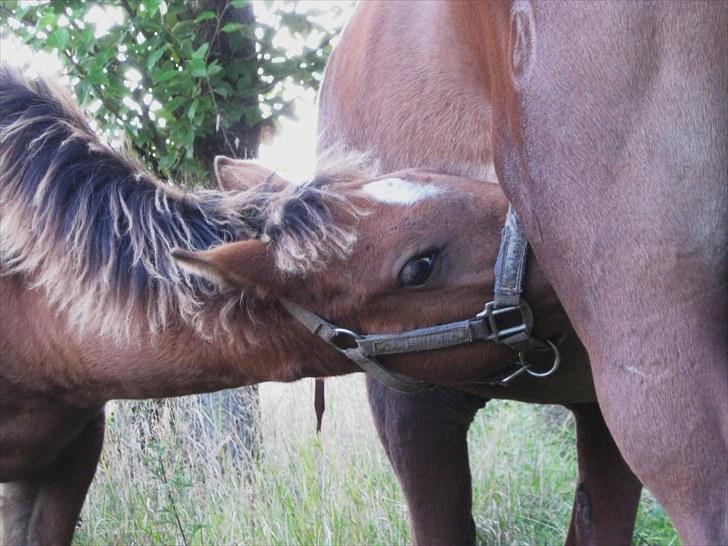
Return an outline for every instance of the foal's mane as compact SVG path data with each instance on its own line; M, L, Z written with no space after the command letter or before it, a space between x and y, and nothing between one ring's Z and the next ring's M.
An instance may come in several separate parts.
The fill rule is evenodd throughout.
M264 185L236 194L208 190L185 193L156 179L130 156L109 146L93 131L71 96L42 79L28 80L16 70L0 66L0 273L21 275L30 286L43 289L52 306L65 313L73 328L126 338L143 328L154 333L164 329L174 314L205 334L212 310L215 324L229 331L227 321L245 302L241 293L220 293L217 288L180 268L169 254L174 246L190 250L207 249L225 242L261 237L271 241L279 269L295 275L323 266L329 258L347 256L355 239L352 227L335 225L332 209L354 210L343 197L328 190L327 185L338 178L333 174L317 177L307 184L275 189ZM137 310L146 313L146 322L134 318Z

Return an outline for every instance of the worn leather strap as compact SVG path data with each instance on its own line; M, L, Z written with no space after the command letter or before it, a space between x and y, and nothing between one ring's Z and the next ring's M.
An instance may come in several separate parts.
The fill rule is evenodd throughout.
M520 221L514 209L509 205L505 223L502 229L501 242L495 268L494 302L496 307L517 306L520 302L526 270L528 254L528 243Z
M493 336L487 320L483 318L476 318L442 325L417 329L398 334L365 335L358 338L356 342L362 353L369 357L384 355L426 351L440 349L481 340L492 340Z
M286 299L279 299L281 305L295 318L312 333L324 340L325 342L330 343L337 334L337 328L317 315Z
M521 223L516 212L510 202L505 223L502 231L499 252L496 262L495 269L494 297L493 304L495 309L510 307L523 307L525 301L522 297L527 266L528 254L528 243ZM529 323L529 328L520 334L504 338L500 341L515 351L541 350L550 348L547 343L531 335L532 317L528 317Z
M527 323L525 329L516 333L496 325L498 313L514 312L514 308L494 309L492 303L487 305L485 311L468 320L412 330L396 334L383 334L361 335L347 329L339 328L312 312L282 298L280 302L289 313L312 333L340 352L381 383L399 392L417 392L433 388L431 383L411 378L386 368L377 360L376 356L427 351L480 341L488 341L505 344L517 351L556 348L552 345L530 336L530 325L532 321L528 305L523 300L515 311L520 313ZM523 354L519 352L519 362L505 368L493 375L472 383L504 385L525 371L527 366L523 360Z
M313 313L288 300L283 299L279 301L287 311L312 333L331 345L378 381L395 390L402 392L417 392L433 388L431 383L420 381L386 369L378 362L364 355L357 343L357 339L361 337L347 330L340 329ZM351 347L341 346L335 342L339 336L349 336L344 340L355 344Z
M315 378L314 397L314 408L316 416L316 432L321 433L323 415L325 411L325 384L323 378Z
M345 349L341 352L375 379L388 387L400 392L406 393L419 392L431 389L435 386L428 382L417 380L387 369L382 366L379 362L363 355L359 347L351 349Z

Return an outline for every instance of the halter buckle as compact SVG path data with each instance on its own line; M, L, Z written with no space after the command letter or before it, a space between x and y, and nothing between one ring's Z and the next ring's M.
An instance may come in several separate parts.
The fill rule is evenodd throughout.
M525 300L521 300L519 305L500 307L496 307L494 302L488 302L483 311L475 317L487 319L490 329L490 338L495 341L511 346L520 343L530 338L530 334L533 326L533 316L530 307ZM515 318L511 316L517 314Z

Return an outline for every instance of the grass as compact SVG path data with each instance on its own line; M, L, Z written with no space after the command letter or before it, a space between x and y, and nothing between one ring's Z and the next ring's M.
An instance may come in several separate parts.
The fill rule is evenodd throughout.
M149 402L119 402L108 420L107 439L101 464L85 505L75 544L81 546L116 544L140 545L405 544L410 540L404 500L373 429L360 376L327 381L327 407L322 435L315 435L312 380L292 385L274 385L261 387L261 434L254 454L242 448L249 431L232 425L217 395L166 400L154 406ZM479 413L469 433L474 489L474 512L480 544L562 544L570 512L576 470L573 421L564 409L496 401ZM658 505L646 493L639 510L635 545L679 544L673 528ZM149 408L156 407L156 416L151 418Z

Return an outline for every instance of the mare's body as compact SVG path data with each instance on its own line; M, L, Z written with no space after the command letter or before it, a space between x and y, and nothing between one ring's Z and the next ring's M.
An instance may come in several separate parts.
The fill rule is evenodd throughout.
M599 404L631 468L657 495L686 543L720 543L728 541L728 503L726 320L726 232L728 90L728 10L724 3L600 4L430 2L413 10L404 2L360 4L330 62L322 92L320 121L325 143L337 142L373 152L387 168L419 165L479 176L489 172L494 158L500 180L524 221L537 257L555 286L590 353ZM417 422L422 426L416 442L387 449L407 494L416 541L457 540L472 524L463 515L470 498L448 504L451 513L437 518L438 505L426 502L434 494L461 499L452 489L469 487L464 432L478 402L469 401L440 419L432 415L453 404L429 395L409 399L370 384L371 397L385 446ZM600 508L580 511L576 505L594 495L593 487L579 488L567 542L627 542L636 503L606 503ZM588 431L577 414L580 479L598 453L581 438ZM459 456L460 465L437 482L426 475L450 456ZM457 447L444 456L434 447L451 438ZM612 446L614 464L623 463L602 424L601 439ZM622 468L633 497L640 490L628 469ZM609 511L622 527L601 526ZM484 389L483 397L513 395Z

